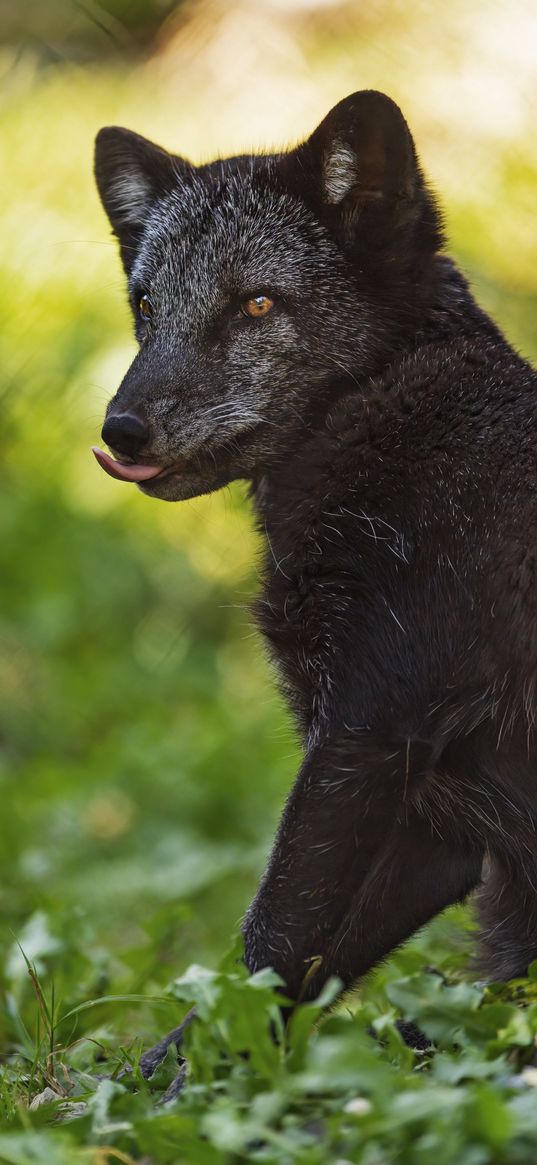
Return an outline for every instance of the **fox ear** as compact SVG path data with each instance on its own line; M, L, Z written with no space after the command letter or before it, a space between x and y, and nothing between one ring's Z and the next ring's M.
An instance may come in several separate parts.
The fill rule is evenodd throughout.
M187 163L175 157L138 134L120 127L105 127L98 132L95 145L95 177L101 201L120 244L121 255L127 275L132 266L149 212L157 199L177 185L181 170L189 168Z
M300 172L302 191L327 218L348 243L361 239L370 252L402 226L411 224L424 216L435 233L436 213L432 197L426 189L417 158L412 137L400 109L388 96L373 90L364 90L345 98L332 109L310 137L295 153L295 173ZM304 180L310 191L305 191Z
M365 202L391 198L411 198L415 190L417 163L412 137L401 112L396 104L384 94L373 90L366 90L354 94L338 103L313 133L307 144L310 154L316 159L319 169L320 193L324 202L330 205L346 205L347 210Z

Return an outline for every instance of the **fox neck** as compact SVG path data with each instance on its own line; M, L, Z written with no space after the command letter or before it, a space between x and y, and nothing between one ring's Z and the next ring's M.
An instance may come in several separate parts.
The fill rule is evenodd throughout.
M365 400L382 393L388 369L391 385L397 378L397 369L405 364L410 356L419 357L420 351L432 344L451 349L455 338L464 339L479 335L497 339L501 334L495 324L476 303L464 277L450 258L439 254L436 258L431 298L418 320L408 325L365 369L358 362L320 392L318 388L301 414L294 410L292 418L278 435L277 449L260 464L251 479L251 490L258 514L265 525L275 500L291 513L302 493L310 497L315 484L315 469L311 460L331 439L338 416L345 416L345 409L338 408L340 401ZM354 419L358 413L352 409Z

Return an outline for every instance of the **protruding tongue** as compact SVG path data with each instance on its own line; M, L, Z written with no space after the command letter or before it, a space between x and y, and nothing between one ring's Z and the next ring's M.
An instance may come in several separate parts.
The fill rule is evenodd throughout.
M139 464L126 464L116 460L100 449L96 447L92 447L92 451L99 465L112 477L119 480L138 482L148 480L155 477L162 472L162 466L151 466Z

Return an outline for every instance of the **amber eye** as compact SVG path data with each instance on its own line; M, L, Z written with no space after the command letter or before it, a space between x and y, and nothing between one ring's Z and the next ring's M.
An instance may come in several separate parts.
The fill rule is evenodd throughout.
M148 296L144 294L140 299L139 304L139 310L141 315L143 319L147 321L151 318L153 313L153 309L150 301Z
M266 315L274 307L274 301L265 295L261 295L244 300L241 305L241 310L243 314L251 318L258 318Z

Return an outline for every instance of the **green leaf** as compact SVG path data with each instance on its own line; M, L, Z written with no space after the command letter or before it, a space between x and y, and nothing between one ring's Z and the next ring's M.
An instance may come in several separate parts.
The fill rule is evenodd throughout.
M174 981L171 989L173 994L176 998L196 1005L200 1018L207 1019L216 1005L221 995L224 978L220 973L194 964L190 966L182 976Z
M297 1005L291 1015L286 1033L288 1051L287 1066L290 1071L297 1071L303 1066L309 1039L323 1013L337 998L341 990L341 981L335 977L331 977L326 983L316 1000Z
M416 1022L433 1041L450 1046L454 1043L468 1038L468 1031L475 1030L475 1014L482 1003L483 991L472 984L461 982L451 986L446 985L441 977L435 974L417 974L388 984L387 996L400 1010L404 1018Z

